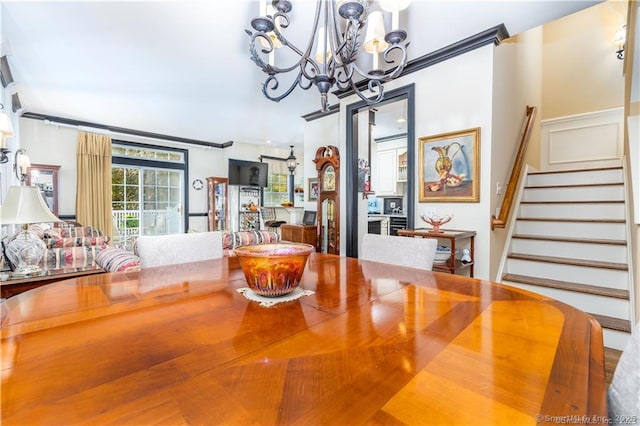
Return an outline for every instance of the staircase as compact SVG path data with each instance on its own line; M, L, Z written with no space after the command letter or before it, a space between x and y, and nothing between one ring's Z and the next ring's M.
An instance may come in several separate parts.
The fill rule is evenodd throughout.
M624 172L622 166L600 169L528 173L511 228L501 272L501 282L554 298L591 314L603 326L605 347L622 350L630 336L632 312L630 293L631 283L627 240L628 236L625 199Z

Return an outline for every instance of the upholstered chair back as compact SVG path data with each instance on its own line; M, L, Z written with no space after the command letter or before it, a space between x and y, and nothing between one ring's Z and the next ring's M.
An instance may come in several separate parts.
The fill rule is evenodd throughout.
M135 243L135 249L136 253L140 258L140 263L142 268L183 263L219 258L223 257L222 240L222 232L217 231L213 232L201 232L181 234L142 236L138 237Z
M431 270L432 268L437 246L437 239L427 238L417 238L381 235L375 234L364 234L359 259L368 260L408 267Z

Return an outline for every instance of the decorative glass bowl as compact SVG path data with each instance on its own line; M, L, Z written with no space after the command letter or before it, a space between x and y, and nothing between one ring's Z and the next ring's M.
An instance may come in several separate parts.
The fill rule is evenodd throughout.
M441 226L449 222L453 217L453 215L440 216L434 215L429 216L427 215L420 215L421 219L425 222L432 226L431 232L438 233L443 233L444 231L440 229L440 225Z
M303 274L309 254L316 249L313 245L301 243L273 243L241 246L234 249L250 289L261 296L272 297L282 296L291 292L297 288Z

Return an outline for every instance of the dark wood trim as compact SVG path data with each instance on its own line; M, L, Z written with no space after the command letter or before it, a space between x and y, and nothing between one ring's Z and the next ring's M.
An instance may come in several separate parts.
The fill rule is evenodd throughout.
M629 333L631 333L631 321L622 319L608 316L591 313L589 314L594 317L603 328Z
M515 253L511 253L506 256L510 259L515 259L529 261L577 266L626 271L628 270L628 265L624 263L607 262L590 260L566 258L550 256L544 256Z
M6 88L10 84L14 82L11 70L9 65L7 56L5 55L0 58L0 78L2 85Z
M186 138L150 132L120 127L84 121L54 116L33 112L25 112L21 117L37 120L47 121L75 126L84 126L94 128L98 130L105 130L117 133L169 141L201 146L217 148L226 148L233 145L233 141L229 141L222 143L217 143Z
M525 239L529 240L550 241L558 242L581 243L594 244L617 245L621 245L626 246L627 244L626 240L600 239L589 239L583 238L565 237L543 236L536 235L514 234L511 239Z
M504 24L501 24L461 40L408 62L403 71L398 78L402 77L471 51L489 44L499 45L502 40L510 36ZM331 92L339 99L345 98L355 93L353 90ZM368 80L362 80L356 84L356 88L361 91L365 90L368 84Z
M570 205L577 204L617 204L624 203L624 200L581 200L575 201L564 200L560 201L523 201L519 204L524 205L541 205L564 204L572 204Z
M515 220L522 221L533 221L548 222L581 223L619 223L624 224L626 220L622 219L599 219L577 218L545 218L523 217L519 217Z
M526 111L523 131L518 145L518 149L515 157L509 180L507 183L505 192L498 215L492 215L490 222L492 230L505 227L515 199L517 186L525 166L525 158L529 141L531 136L536 110L534 106L526 106Z
M524 189L544 189L565 188L575 188L592 187L615 186L621 186L624 184L620 182L610 182L608 183L597 183L575 184L551 185L529 186L525 186Z
M489 44L499 45L502 41L510 36L504 24L498 25L422 56L408 62L403 71L398 78L402 77L471 51ZM340 111L340 107L339 103L330 106L327 112L323 112L319 110L302 116L305 121L312 121ZM332 93L339 99L355 94L353 90L333 91ZM365 90L369 81L365 79L356 84L357 90Z
M537 175L558 174L565 174L569 173L588 172L603 171L612 170L622 170L622 166L611 166L609 167L592 168L586 169L560 170L548 171L530 171L529 174L532 175Z
M262 162L263 159L267 159L281 161L287 161L287 158L277 157L265 155L261 155L258 157L261 162Z
M22 105L18 93L13 93L11 98L12 106L12 111L15 113L19 112L22 108Z
M502 280L512 282L548 288L587 294L607 297L625 300L629 300L629 294L628 290L623 290L591 285L548 279L527 276L508 273L502 276Z
M379 138L373 140L377 143L385 142L408 137L408 133L398 133L400 134L391 135Z

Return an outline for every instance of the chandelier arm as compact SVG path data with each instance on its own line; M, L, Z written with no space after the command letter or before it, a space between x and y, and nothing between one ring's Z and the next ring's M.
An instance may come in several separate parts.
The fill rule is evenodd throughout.
M260 52L267 55L276 49L271 38L266 34L262 32L250 33L248 30L247 33L251 35L250 50L250 56L253 62L261 68L266 73L270 75L285 73L287 73L301 66L301 64L306 58L302 57L296 62L290 66L284 67L276 67L265 62L257 51L256 46L258 46L259 41L255 40L259 38L264 40L270 45L267 47L261 47Z
M294 90L297 85L299 85L304 88L301 81L301 73L298 73L298 75L289 88L280 95L270 95L268 91L275 92L279 86L279 82L275 76L271 75L267 78L263 84L262 89L264 96L273 101L278 102L286 97Z
M352 91L358 95L358 97L369 105L373 105L379 103L383 99L384 95L384 88L382 82L378 80L370 80L367 86L369 91L373 93L376 97L370 98L364 95L361 90L358 89L355 82L351 81L350 88L351 86Z
M390 45L384 52L383 56L385 63L391 64L397 62L389 59L390 53L394 50L399 50L403 53L401 59L397 61L398 65L394 68L392 72L384 75L382 81L389 81L399 76L402 72L407 62L407 56L406 45Z
M280 28L284 29L288 28L290 22L290 18L286 13L277 11L273 16L274 22L279 22L279 19L283 19L285 23L274 25L274 29L273 31L279 41L285 46L286 46L298 55L302 57L305 53L295 45L289 41L286 37L280 30Z

